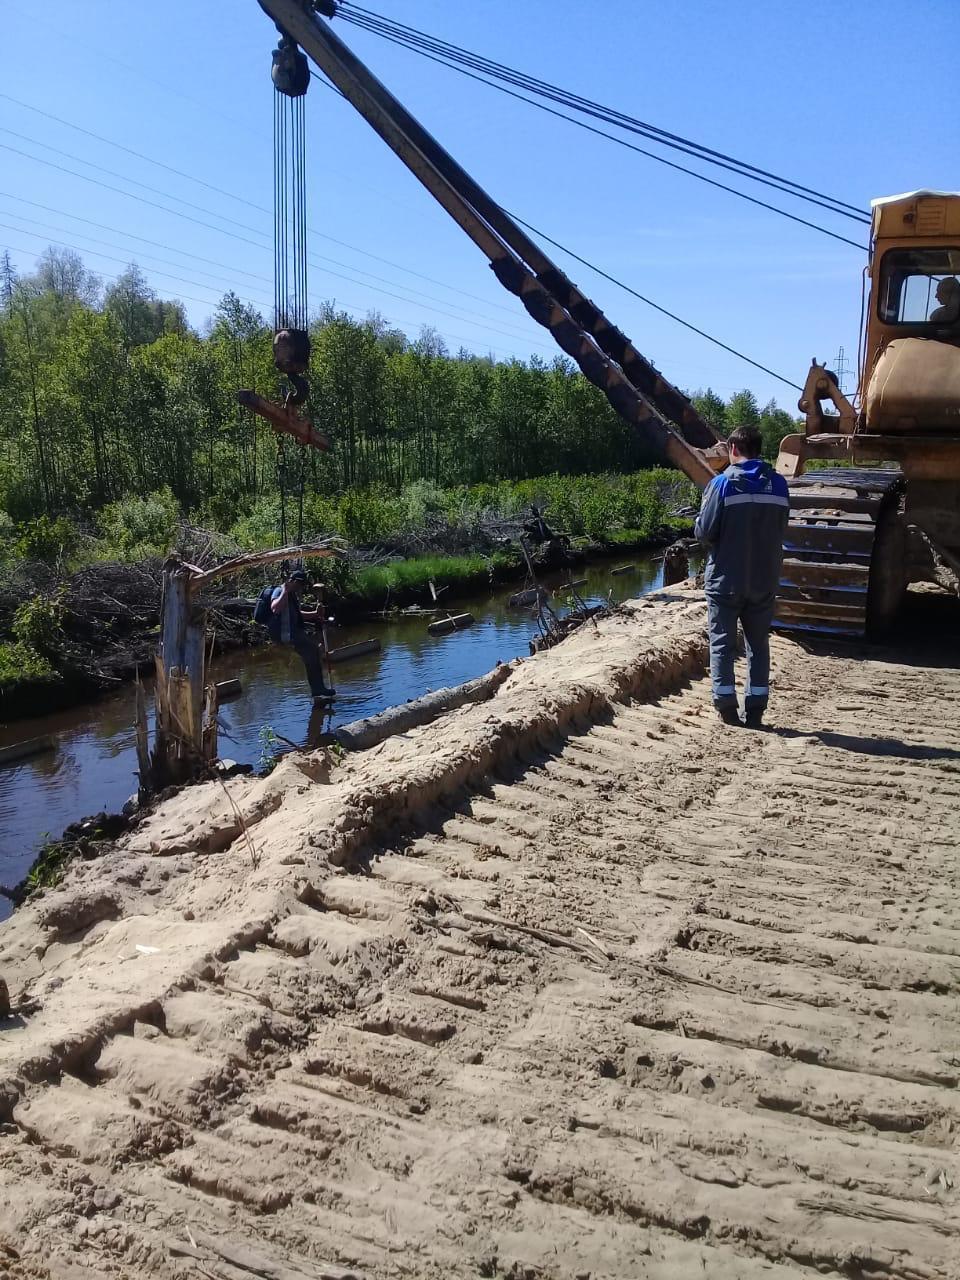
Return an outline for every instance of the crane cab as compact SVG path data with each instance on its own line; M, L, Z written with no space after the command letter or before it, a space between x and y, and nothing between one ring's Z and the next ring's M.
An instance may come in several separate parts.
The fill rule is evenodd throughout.
M873 201L873 250L869 271L871 285L866 324L865 358L862 373L861 411L864 429L872 434L960 436L960 194L923 191Z

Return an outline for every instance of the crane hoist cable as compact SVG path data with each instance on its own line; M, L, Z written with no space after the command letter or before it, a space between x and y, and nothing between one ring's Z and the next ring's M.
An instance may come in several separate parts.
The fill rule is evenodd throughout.
M280 405L248 389L238 392L239 402L267 420L279 436L291 435L300 445L328 449L330 443L301 410L309 400L310 390L307 378L311 352L308 322L305 110L303 101L311 80L308 61L294 39L281 28L279 42L272 54L271 78L274 86L273 143L274 222L274 325L273 356L275 368L289 383ZM278 467L282 481L284 467Z
M310 340L307 328L306 183L304 98L311 78L306 57L290 37L283 34L273 54L271 76L274 86L273 168L274 172L274 361L276 368L288 378L292 387L285 399L286 406L300 406L309 398L309 385L306 379L310 357Z

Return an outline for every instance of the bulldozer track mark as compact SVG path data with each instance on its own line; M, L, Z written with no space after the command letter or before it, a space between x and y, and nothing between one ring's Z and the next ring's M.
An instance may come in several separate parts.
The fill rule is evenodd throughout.
M195 1262L213 1275L401 1277L703 1275L731 1280L821 1275L956 1280L960 1215L960 1050L956 789L950 769L960 673L876 663L806 653L786 639L774 642L774 729L753 735L719 727L694 661L703 662L702 609L682 601L616 619L524 665L491 700L351 758L316 784L292 765L243 784L241 811L257 811L258 868L209 835L235 819L214 788L176 796L114 855L76 870L56 897L23 909L0 946L0 965L18 964L41 1011L0 1044L0 1101L5 1117L0 1230L12 1277L134 1275L176 1280ZM91 906L134 855L147 869L104 916ZM831 702L864 703L872 686L869 721L846 711L832 730L850 742L790 730L827 722ZM906 758L872 752L870 738L925 749ZM148 855L163 832L190 853Z

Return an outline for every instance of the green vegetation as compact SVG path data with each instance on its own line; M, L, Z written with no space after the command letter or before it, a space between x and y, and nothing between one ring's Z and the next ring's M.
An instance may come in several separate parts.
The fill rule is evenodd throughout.
M378 603L385 597L428 593L431 581L438 591L442 589L453 595L479 589L516 567L520 555L495 552L489 556L474 554L458 556L429 556L415 557L360 569L354 576L350 590L366 599Z
M95 534L128 560L163 549L181 512L222 533L242 522L245 542L277 536L279 475L289 491L299 484L301 464L315 524L338 528L355 544L376 541L402 517L408 524L431 515L434 491L537 476L632 472L659 460L565 357L497 362L486 356L447 351L441 336L427 329L413 342L375 315L360 323L330 305L322 306L311 324L313 417L336 444L329 456L278 444L270 429L236 402L239 386L276 397L270 330L261 315L228 293L203 337L188 327L181 304L160 300L134 265L105 291L73 251L49 248L32 276L19 277L7 258L0 258L0 508L21 530L16 557L49 561L78 551L63 516L84 513ZM748 390L724 402L709 389L694 400L721 431L748 420L759 424L770 449L794 422L772 402L763 409ZM609 521L601 494L583 514L588 531L597 537Z
M467 351L448 352L440 335L426 328L413 342L374 314L361 323L327 304L311 320L313 420L335 443L329 455L283 442L236 401L241 386L277 397L271 330L259 313L228 293L203 335L190 329L180 303L159 299L134 265L105 290L75 252L50 247L31 276L17 276L7 255L0 256L0 694L17 707L37 681L57 686L58 699L121 678L150 655L157 622L159 561L171 548L205 562L295 538L302 515L304 539L336 533L354 550L349 560L324 563L323 575L333 594L381 606L386 599L429 599L428 582L454 593L477 589L516 566L516 536L531 504L544 508L549 526L575 540L635 542L655 537L680 509L697 504L696 490L679 473L654 466L659 459L566 358L496 361ZM693 400L722 433L744 421L758 424L770 453L794 422L772 402L763 409L746 389L725 401L708 389Z
M53 683L59 680L59 676L47 658L30 645L21 641L0 642L0 690L22 683Z
M75 840L60 839L47 841L43 844L26 877L23 887L27 893L42 891L54 887L61 881L68 863L79 850Z

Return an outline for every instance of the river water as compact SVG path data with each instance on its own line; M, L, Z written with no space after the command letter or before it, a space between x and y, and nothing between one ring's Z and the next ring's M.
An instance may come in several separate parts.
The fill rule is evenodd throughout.
M315 734L373 714L436 689L455 685L488 672L497 662L525 655L538 626L530 611L508 607L507 599L520 584L451 605L451 612L472 612L475 625L446 636L430 636L425 617L329 628L331 648L377 636L383 650L333 667L337 697L330 713L314 711L299 659L292 653L275 647L238 651L219 658L214 665L214 679L240 678L243 695L221 706L220 756L258 767L263 761L265 730L298 745L308 745ZM25 874L41 845L80 818L103 811L116 812L137 789L134 731L134 690L131 684L110 698L45 717L0 726L0 746L46 734L57 734L56 749L0 770L0 884L13 885ZM656 559L626 555L624 561L635 564L635 571L618 576L610 572L620 561L574 570L575 576L588 578L580 593L588 603L616 602L643 594L662 584L662 564ZM9 902L0 895L0 920L10 913ZM543 579L554 588L566 575ZM560 611L561 600L551 602Z

